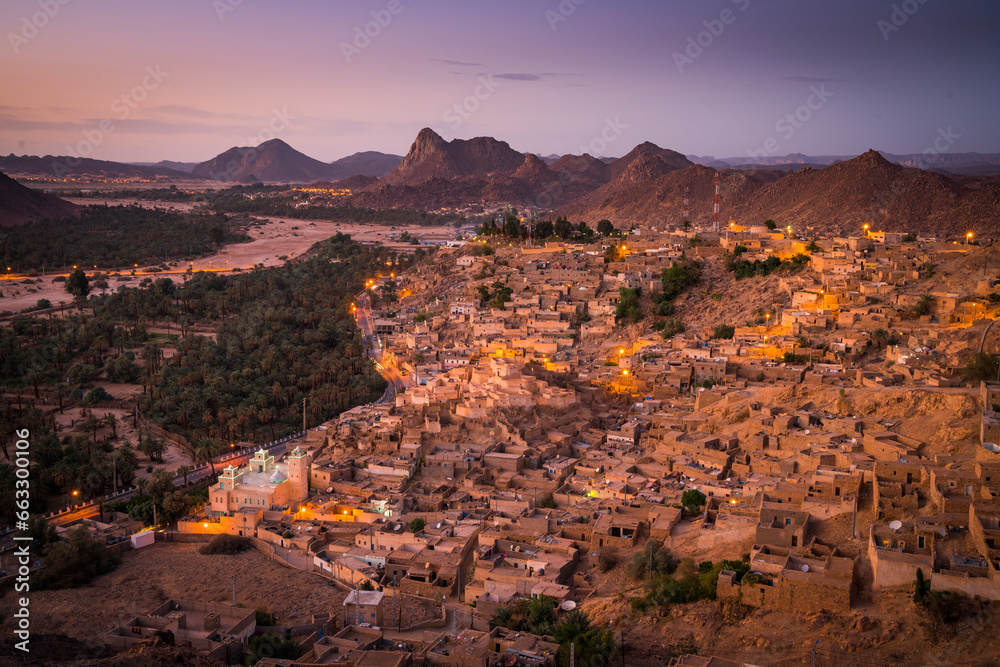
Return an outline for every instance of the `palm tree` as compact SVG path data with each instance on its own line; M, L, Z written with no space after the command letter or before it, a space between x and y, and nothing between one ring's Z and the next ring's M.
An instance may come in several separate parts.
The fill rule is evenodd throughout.
M216 440L209 438L201 438L195 447L195 455L196 459L210 464L213 476L215 475L213 458L219 454L220 446Z
M884 328L879 328L874 330L871 337L873 343L881 350L886 346L889 336L888 332Z
M496 611L490 620L489 624L490 628L499 627L508 627L513 620L513 613L511 609L505 606L498 609Z
M183 476L184 482L184 486L187 486L188 482L188 474L193 470L192 466L186 465L182 465L177 467L177 473Z
M919 299L914 307L914 313L918 316L928 315L932 310L934 303L934 299L932 295L928 294L924 294Z
M117 419L114 414L109 412L105 416L104 420L106 425L112 429L112 435L113 439L117 439Z

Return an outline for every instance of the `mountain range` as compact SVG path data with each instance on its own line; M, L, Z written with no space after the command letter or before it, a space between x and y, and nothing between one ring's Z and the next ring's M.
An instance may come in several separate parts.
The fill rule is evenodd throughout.
M404 157L370 151L355 154L330 163L315 160L276 138L253 148L235 147L199 164L162 162L150 166L81 159L67 164L83 173L105 172L185 180L199 179L228 182L313 183L352 191L343 201L354 206L427 210L478 205L486 209L507 204L550 212L593 223L605 218L620 225L678 223L688 209L691 222L711 222L717 173L721 191L721 220L743 222L773 218L798 229L830 232L854 229L865 221L885 230L903 229L931 233L939 232L1000 230L1000 178L987 172L1000 166L1000 156L988 154L888 155L871 150L858 157L790 155L761 158L759 163L686 155L644 141L619 159L584 155L543 156L518 152L505 142L491 137L446 140L429 128L423 128ZM64 158L0 156L0 169L23 176L25 170L50 170ZM930 162L957 170L979 164L986 176L944 174L919 167ZM15 209L30 218L32 209L21 192Z
M604 217L619 224L676 222L683 217L685 193L690 200L689 219L696 223L711 223L714 200L715 177L718 172L721 195L720 225L726 226L731 219L739 223L773 218L781 224L798 230L831 233L856 230L866 222L878 229L943 234L968 231L1000 233L1000 187L992 183L961 184L939 173L894 164L873 149L859 156L821 169L808 168L792 173L767 169L715 169L701 165L657 173L655 166L639 174L630 168L608 184L558 210L560 214L594 223Z

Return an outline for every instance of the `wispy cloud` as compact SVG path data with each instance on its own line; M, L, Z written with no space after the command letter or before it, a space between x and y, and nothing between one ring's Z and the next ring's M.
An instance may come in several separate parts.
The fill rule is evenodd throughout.
M493 75L495 78L499 79L521 81L538 81L543 79L545 75L541 74L525 73L502 73Z
M482 67L485 65L483 63L473 62L467 62L444 59L439 59L435 58L431 60L452 66L469 67Z

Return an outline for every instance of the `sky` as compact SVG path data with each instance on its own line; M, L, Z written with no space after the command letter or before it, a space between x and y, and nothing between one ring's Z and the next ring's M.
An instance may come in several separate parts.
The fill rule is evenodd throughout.
M621 156L643 141L700 156L853 155L874 148L896 154L930 150L1000 152L1000 90L995 73L1000 62L1000 3L977 0L331 0L3 0L0 11L0 154L69 155L124 161L204 161L233 146L249 146L276 137L318 160L331 161L365 149L405 155L421 127L430 127L447 139L493 136L524 152Z

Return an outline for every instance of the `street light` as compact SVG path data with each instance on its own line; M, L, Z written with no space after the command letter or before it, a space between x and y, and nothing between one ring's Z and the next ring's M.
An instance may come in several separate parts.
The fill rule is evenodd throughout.
M973 236L973 234L971 231L966 234L966 245L968 245L970 241Z

